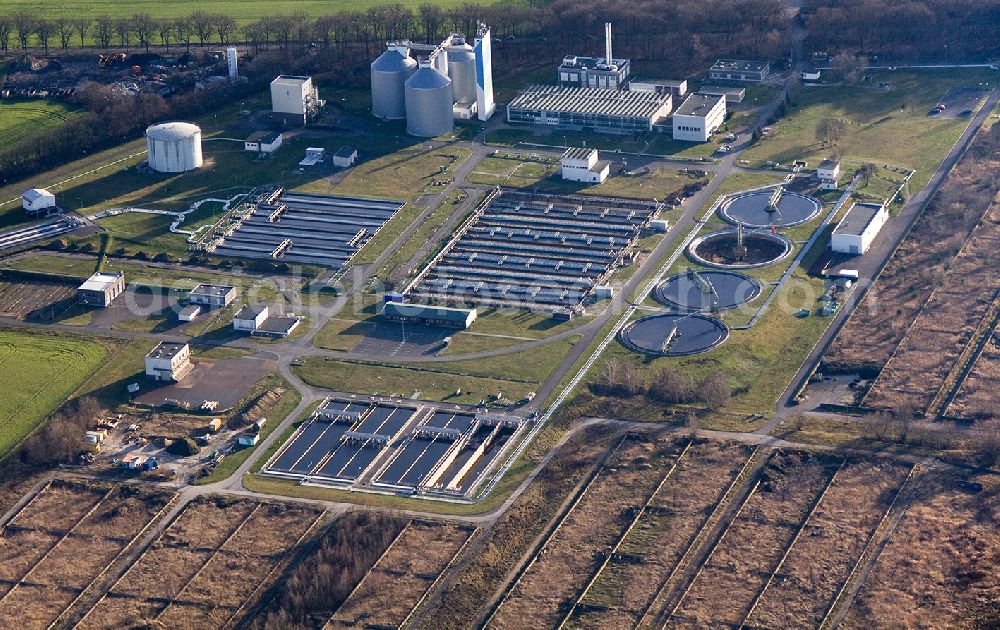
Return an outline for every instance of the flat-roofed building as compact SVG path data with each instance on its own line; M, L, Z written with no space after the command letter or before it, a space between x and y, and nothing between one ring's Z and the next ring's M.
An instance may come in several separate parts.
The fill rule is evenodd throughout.
M720 86L709 85L698 88L698 93L714 96L721 95L725 97L727 103L741 103L745 97L746 88L739 86Z
M669 93L675 98L683 97L688 92L687 80L669 80L657 79L655 80L634 80L629 83L629 89L632 91L643 91L659 93Z
M198 284L188 295L188 303L203 305L212 308L221 308L227 306L235 300L238 294L236 287L225 285Z
M437 306L409 303L387 302L383 308L382 316L391 320L459 328L466 329L471 325L478 315L477 309L467 309Z
M557 81L559 85L569 87L623 90L628 84L630 72L630 60L626 58L612 59L610 63L604 58L587 57L571 55L564 58L557 71Z
M885 204L869 203L855 203L834 229L831 238L831 249L835 252L858 255L866 252L882 227L888 219L888 212Z
M290 316L269 316L260 323L255 330L251 331L251 335L256 336L278 338L283 338L288 336L297 328L301 321L301 318Z
M255 132L244 141L244 146L245 150L261 154L268 155L273 154L282 144L283 138L281 133L269 132Z
M597 149L581 148L568 148L560 160L560 174L564 180L591 183L603 183L607 178L610 171L610 162L599 160L599 153Z
M350 146L342 146L332 155L332 159L334 166L345 168L351 166L357 161L358 155L358 149Z
M628 133L652 131L654 125L669 115L672 105L672 95L652 92L621 91L601 89L532 85L525 89L507 105L507 122L591 130L599 132Z
M111 304L125 289L124 274L120 272L116 274L99 272L94 274L77 289L77 301L83 305L105 307Z
M292 124L305 124L319 109L321 103L318 97L318 93L310 77L302 76L279 75L270 83L270 89L273 113L287 123Z
M180 321L189 322L194 320L201 312L203 307L199 304L188 304L178 312L178 320Z
M265 305L244 305L234 316L232 321L234 330L239 331L252 333L259 328L268 317L269 313L269 308Z
M46 189L38 188L32 188L22 193L22 206L29 214L36 215L48 212L56 208L56 202L55 195Z
M817 168L816 174L820 182L819 189L831 190L839 187L839 180L841 176L841 166L839 161L832 159L824 159Z
M672 116L672 135L675 140L702 142L706 142L725 120L726 112L725 97L720 95L707 95L699 93L690 94Z
M760 83L767 77L770 71L770 67L768 62L744 60L720 59L713 64L709 71L709 79L715 81L730 81Z
M145 372L147 376L159 381L181 381L193 368L190 358L190 349L188 343L168 342L160 342L145 358Z

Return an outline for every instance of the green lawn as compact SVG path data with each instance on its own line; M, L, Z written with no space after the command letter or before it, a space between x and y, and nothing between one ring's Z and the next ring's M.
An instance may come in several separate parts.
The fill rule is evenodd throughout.
M32 100L30 101L0 101L0 146L7 148L14 146L33 135L57 126L79 114L78 110L61 103L42 100Z
M0 398L0 454L4 454L29 434L35 426L68 398L107 358L107 349L100 344L68 336L34 335L3 330L0 334L0 380L3 384L4 394Z
M976 87L981 81L996 85L998 75L995 71L976 69L914 71L881 71L869 73L870 80L850 85L803 87L792 99L788 114L774 125L772 134L746 152L744 157L757 165L770 161L784 163L804 159L815 165L834 152L843 152L845 159L906 167L917 171L911 184L914 193L922 187L968 123L968 118L950 119L928 116L928 112L950 87ZM846 135L833 147L824 147L815 137L816 124L827 118L839 119L847 125ZM890 82L893 88L885 90L876 87L879 82Z

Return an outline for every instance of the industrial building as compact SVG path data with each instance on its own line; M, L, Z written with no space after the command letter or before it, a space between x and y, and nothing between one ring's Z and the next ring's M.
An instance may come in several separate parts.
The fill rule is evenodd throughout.
M188 343L160 342L145 358L145 371L146 375L158 381L181 381L193 368L190 358L190 349Z
M597 132L628 133L652 131L654 126L669 115L672 105L672 95L649 92L617 91L601 89L532 85L515 97L507 106L507 122L592 130Z
M346 168L352 166L357 161L358 155L358 149L350 146L342 146L333 154L332 159L334 166L342 168Z
M189 292L187 300L189 304L194 304L207 306L210 308L221 308L227 306L235 300L238 294L238 290L234 286L220 285L199 284Z
M705 142L724 122L726 114L725 97L695 93L688 96L678 109L674 113L672 119L672 139L686 141Z
M414 279L404 292L409 299L418 302L457 305L471 304L553 311L575 308L618 267L631 259L633 246L663 207L656 202L578 195L552 195L497 188L485 199L444 248Z
M557 83L562 86L569 87L581 87L622 90L627 88L630 78L630 60L626 58L614 59L612 51L612 34L611 23L605 23L605 56L598 58L572 55L564 57L557 71Z
M202 148L202 134L200 128L193 124L182 122L168 122L147 127L146 134L149 167L156 171L166 173L176 173L188 171L201 167L203 163Z
M384 306L382 312L383 317L390 320L466 329L470 327L477 317L478 313L475 308L465 309L399 302L387 302Z
M377 117L389 120L406 120L408 134L424 137L433 137L453 130L455 119L470 119L476 116L481 120L488 120L495 111L492 81L491 32L487 26L480 24L472 47L460 34L452 34L438 45L420 44L407 40L388 42L386 51L371 64L372 113Z
M270 83L270 90L273 114L284 124L291 125L304 125L318 113L323 104L318 96L318 92L311 78L306 76L299 76L279 75Z
M831 248L834 252L858 255L866 252L882 227L888 219L888 212L885 204L869 203L855 203L834 229L831 238Z
M724 96L726 100L727 104L732 103L739 103L744 100L747 88L738 86L717 86L709 85L707 86L702 86L698 89L698 93L713 96Z
M26 191L22 194L22 207L30 214L37 216L43 213L47 213L56 207L55 195L47 190L39 188L33 188Z
M256 132L244 141L244 150L264 155L270 155L277 151L282 144L283 138L281 133L267 132Z
M832 159L825 159L820 163L816 173L817 177L820 181L819 186L820 189L828 190L837 189L839 186L839 181L841 174L841 166L839 161Z
M99 272L94 274L77 289L77 300L80 305L105 307L111 304L125 289L124 273L120 272L116 274Z
M633 80L629 82L629 90L633 91L642 92L669 93L676 99L682 97L687 94L688 88L686 80Z
M269 310L266 305L244 305L234 316L232 320L233 327L235 331L244 332L254 332L268 318Z
M193 321L201 313L203 307L199 304L188 304L181 309L178 313L178 321L189 322Z
M764 62L741 60L717 60L709 70L709 79L715 81L729 81L753 83L763 82L770 72L769 63Z
M603 183L607 178L610 171L610 162L599 160L599 153L596 149L578 148L570 148L562 156L560 162L560 173L564 180L589 183Z

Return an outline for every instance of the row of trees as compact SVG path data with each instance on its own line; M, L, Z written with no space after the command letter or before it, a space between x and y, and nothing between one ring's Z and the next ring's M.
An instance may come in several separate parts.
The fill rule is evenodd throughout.
M729 401L732 391L725 374L720 371L715 371L696 381L686 375L668 367L661 369L648 385L633 363L614 359L606 363L600 376L592 386L594 393L605 396L628 397L647 395L650 399L667 404L686 404L699 403L710 408L717 408Z
M614 22L616 53L633 58L663 60L680 66L722 55L777 57L788 47L783 33L788 25L779 0L639 0L611 5L603 0L555 0L550 3L482 6L473 2L446 9L429 2L413 8L403 4L383 5L364 11L343 12L311 18L304 14L278 15L240 24L233 16L200 11L186 17L156 20L148 15L50 18L27 10L0 16L0 46L6 54L12 47L24 50L34 45L48 50L55 41L63 49L94 44L100 48L182 44L219 45L242 43L254 48L310 43L327 48L360 45L370 54L390 39L405 38L435 42L453 30L472 36L479 22L490 24L495 38L548 59L570 54L600 54L603 21Z

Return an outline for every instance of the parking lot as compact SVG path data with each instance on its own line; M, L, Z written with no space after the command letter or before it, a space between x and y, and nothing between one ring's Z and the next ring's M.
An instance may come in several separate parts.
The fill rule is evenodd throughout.
M215 401L219 403L216 412L229 409L238 403L256 382L275 369L275 361L248 357L236 359L225 359L197 362L190 374L178 383L160 384L151 380L145 380L136 401L149 406L162 406L166 400L173 400L196 410L206 401Z
M430 265L411 283L406 292L413 300L515 307L570 308L578 306L590 291L628 258L642 231L659 212L660 205L652 202L585 196L537 194L502 189L489 196Z
M252 258L274 258L293 263L301 263L339 269L399 211L404 203L398 201L290 193L285 193L271 205L260 203L252 213L214 252L218 255L228 255Z
M983 90L975 88L951 87L939 101L939 106L943 105L944 109L937 114L938 117L951 119L970 116L972 112L986 95Z

